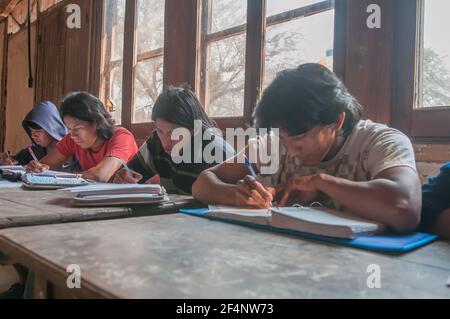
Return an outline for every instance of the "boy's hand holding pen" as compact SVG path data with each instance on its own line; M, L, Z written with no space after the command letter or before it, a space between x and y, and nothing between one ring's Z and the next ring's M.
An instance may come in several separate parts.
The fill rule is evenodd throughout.
M28 172L37 173L41 173L45 171L50 169L50 167L48 165L41 163L40 162L37 158L30 145L30 147L27 149L33 159L26 167L26 171Z
M246 176L241 180L237 183L236 188L236 196L235 205L240 207L267 208L272 207L275 194L275 188L266 187L257 181L257 177L255 172L248 158L244 154L244 162L250 174Z

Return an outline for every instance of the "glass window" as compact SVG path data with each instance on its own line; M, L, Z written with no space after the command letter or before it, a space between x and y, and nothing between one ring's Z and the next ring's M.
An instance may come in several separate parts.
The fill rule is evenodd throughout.
M209 6L208 33L212 33L220 31L241 25L246 24L247 8L247 0L210 0L208 4Z
M234 117L243 116L244 94L245 72L245 33L219 41L213 42L208 45L207 71L206 96L205 102L208 115L214 117Z
M245 60L246 44L246 32L245 34L247 11L247 0L208 0L208 11L204 8L203 12L206 16L208 27L207 35L202 34L205 40L202 44L202 51L206 56L202 61L201 69L204 74L203 79L200 84L202 93L200 97L209 116L216 117L243 117L244 109Z
M111 113L117 124L121 124L122 104L122 90L123 54L124 32L125 8L125 0L111 0L105 2L105 20L103 34L104 39L103 58L103 71L101 75L101 90L100 95L105 105Z
M134 72L134 92L133 123L145 123L151 121L151 112L154 104L158 96L162 91L163 83L163 61L164 33L164 24L165 0L137 0L137 7L136 45L137 61Z
M266 27L266 36L263 87L267 87L279 71L289 68L293 68L303 63L311 62L320 63L333 70L334 21L334 10L330 10L273 25ZM307 1L290 1L302 3ZM268 4L274 1L269 0Z
M323 1L318 0L281 0L283 1L277 0L267 0L266 3L266 13L267 17L281 13L289 11L302 7L321 2Z
M420 77L419 96L418 107L435 107L450 106L450 41L446 40L445 35L448 29L448 18L447 16L450 11L450 1L446 0L424 0L423 5L423 16L421 40L422 54L420 58L421 71L419 75Z

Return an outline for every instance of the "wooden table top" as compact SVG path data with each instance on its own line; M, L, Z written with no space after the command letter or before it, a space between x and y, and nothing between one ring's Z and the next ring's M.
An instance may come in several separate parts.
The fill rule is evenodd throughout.
M176 213L180 208L193 203L192 197L179 195L169 195L171 203L160 205L156 208L148 205L124 207L99 207L85 208L75 207L71 205L72 194L62 192L42 190L26 190L19 187L8 187L4 188L0 187L0 229L8 228L71 222L130 217L143 216L167 213Z
M450 289L445 286L450 274L450 243L439 241L413 252L400 256L386 255L307 240L276 233L198 218L181 214L167 215L9 229L0 231L0 250L50 280L58 287L66 290L67 266L73 264L80 265L83 288L70 290L70 294L79 297L161 298L385 298L450 298ZM367 285L369 265L379 266L381 289L370 289Z

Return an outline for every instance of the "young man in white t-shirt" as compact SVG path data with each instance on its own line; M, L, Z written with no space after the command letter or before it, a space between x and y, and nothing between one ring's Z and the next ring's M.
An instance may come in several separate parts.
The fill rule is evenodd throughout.
M395 231L402 232L415 230L420 220L421 194L419 177L416 171L413 148L408 138L399 131L380 124L361 120L362 108L333 72L318 64L309 63L281 72L265 91L255 111L255 123L258 128L279 128L280 147L276 149L273 134L249 141L247 148L234 158L202 173L192 187L195 198L208 204L230 205L260 208L271 207L273 199L278 198L280 207L291 202L305 204L320 202L325 206L350 212L357 216L383 223ZM253 167L258 173L258 180L250 177L248 167L240 160L245 152L250 158L261 149L271 149L271 158L277 162L276 169L268 174L264 174L264 166L257 155Z

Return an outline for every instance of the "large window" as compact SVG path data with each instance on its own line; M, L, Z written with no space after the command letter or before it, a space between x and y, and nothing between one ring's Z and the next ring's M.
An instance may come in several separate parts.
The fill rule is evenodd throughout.
M235 125L249 124L254 106L262 91L275 77L278 72L284 69L294 67L306 62L317 62L333 69L334 9L334 1L302 0L267 0L263 1L245 0L202 0L201 52L200 65L200 97L209 115L219 120L236 119Z
M165 10L173 10L172 15L184 15L175 12L176 6L171 2L166 5L165 0L106 0L104 14L103 59L101 97L118 123L137 131L149 130L144 124L151 121L152 109L156 99L163 89L163 78L169 84L191 77L176 69L176 55L171 51L165 64L170 66L169 75L164 73L164 44L168 43L174 48L173 42L178 41L185 47L186 37L197 28L200 46L197 55L183 60L198 61L197 69L193 65L191 73L198 73L195 88L208 114L220 124L228 126L244 126L251 123L251 116L256 103L263 90L280 70L297 66L306 62L319 62L333 69L334 9L334 0L198 0L200 8L187 6L183 7L201 14L197 25L186 25L187 31L170 32L172 39L166 39L165 24L174 21L165 20ZM188 23L196 24L197 18L190 20L184 17Z
M102 90L101 95L103 100L118 123L131 127L135 124L150 122L152 109L157 97L161 93L163 85L164 22L165 0L107 0L105 4L103 55Z
M415 139L425 140L450 139L450 83L450 44L447 40L448 20L445 15L450 11L450 1L442 0L400 0L395 2L395 58L394 62L395 68L393 74L395 83L393 104L392 123L395 127L400 129Z
M450 1L446 0L423 0L421 8L422 11L420 25L420 64L421 66L419 75L420 77L419 87L420 89L417 107L440 107L445 106L450 107L450 41L446 40L447 32L449 28L448 15L450 11Z

